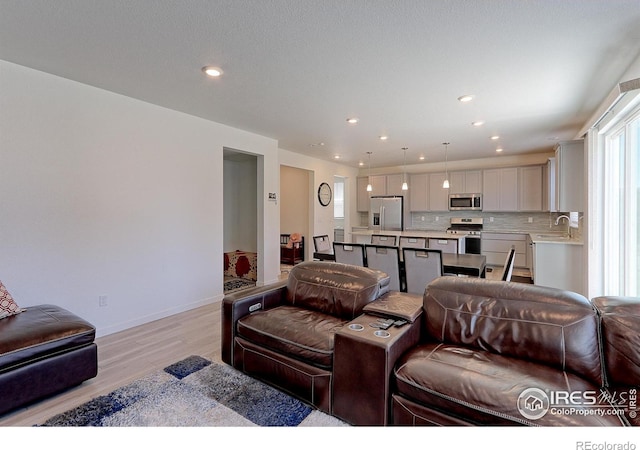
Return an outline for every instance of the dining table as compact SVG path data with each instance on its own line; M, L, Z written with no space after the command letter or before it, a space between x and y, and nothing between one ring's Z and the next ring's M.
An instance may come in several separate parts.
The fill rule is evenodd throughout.
M452 273L458 275L462 275L473 276L482 278L486 278L486 256L478 254L442 253L443 265L443 269L445 273Z

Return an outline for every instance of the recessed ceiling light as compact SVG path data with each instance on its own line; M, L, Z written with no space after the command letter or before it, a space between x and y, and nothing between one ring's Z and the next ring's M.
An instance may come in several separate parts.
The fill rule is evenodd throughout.
M380 136L379 135L379 139L383 141L386 141L388 138L388 136L384 135Z
M207 76L215 78L220 77L223 73L222 69L212 66L206 66L202 68L202 70Z
M465 95L458 97L458 99L461 102L469 102L473 100L474 98L474 96L472 95Z
M364 166L364 162L362 161L360 161L359 164L359 166Z
M342 157L340 155L336 155L335 154L334 159L339 159Z
M485 122L483 121L475 121L471 123L473 124L472 125L476 127L480 127L480 126L484 125Z
M354 124L358 123L359 119L354 117L352 118L347 118L346 121L350 124Z
M419 160L425 160L425 156L424 155L420 155L419 158Z
M497 152L499 153L503 151L503 148L499 147L497 149L496 147L496 152Z
M489 138L492 140L497 140L501 137L497 135L494 135Z

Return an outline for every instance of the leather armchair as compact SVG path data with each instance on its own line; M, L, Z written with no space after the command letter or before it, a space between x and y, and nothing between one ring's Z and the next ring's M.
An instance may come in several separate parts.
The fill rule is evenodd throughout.
M308 261L297 265L292 269L287 280L277 284L229 295L224 298L222 312L222 360L245 373L269 383L309 403L319 409L330 414L332 410L332 384L334 341L335 334L352 320L362 314L364 307L388 291L389 279L387 274L373 269L332 262Z

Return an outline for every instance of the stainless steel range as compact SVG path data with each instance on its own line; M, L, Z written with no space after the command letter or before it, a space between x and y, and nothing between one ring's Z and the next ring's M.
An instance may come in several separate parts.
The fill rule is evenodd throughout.
M481 254L481 236L483 225L483 218L473 217L475 218L451 218L450 227L445 231L449 234L460 235L465 235L465 253L472 254Z

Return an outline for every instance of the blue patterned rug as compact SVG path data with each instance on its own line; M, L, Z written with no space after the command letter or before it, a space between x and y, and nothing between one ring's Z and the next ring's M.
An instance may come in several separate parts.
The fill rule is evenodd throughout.
M78 407L53 417L46 421L42 426L60 427L64 426L131 427L162 426L167 427L184 426L259 426L268 427L291 426L341 426L345 424L337 419L314 409L302 402L274 388L241 373L226 364L213 362L198 356L192 356L103 396L98 397Z

